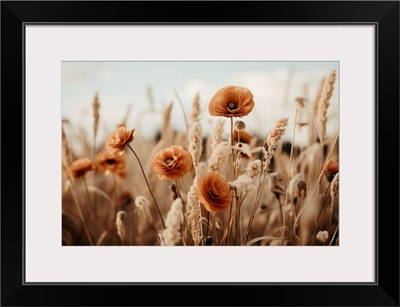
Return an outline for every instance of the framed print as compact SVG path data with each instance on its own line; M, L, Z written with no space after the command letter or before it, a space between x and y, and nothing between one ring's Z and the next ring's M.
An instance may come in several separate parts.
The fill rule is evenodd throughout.
M399 3L395 1L331 2L327 1L191 2L126 1L122 2L6 2L1 2L2 64L2 110L1 303L5 306L130 306L197 305L284 306L399 306L399 225L398 186L398 172L399 30ZM178 12L191 11L190 19ZM151 295L173 290L175 294Z

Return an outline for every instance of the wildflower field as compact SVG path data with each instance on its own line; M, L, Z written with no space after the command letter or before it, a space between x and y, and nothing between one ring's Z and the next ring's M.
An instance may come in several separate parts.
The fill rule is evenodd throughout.
M261 112L260 105L267 102L258 101L251 88L229 83L215 90L214 96L206 97L199 93L194 93L190 111L181 108L185 119L185 130L176 130L171 123L171 110L180 107L179 101L166 106L163 112L162 127L152 139L146 138L138 127L128 125L128 114L119 122L115 122L105 138L98 138L98 131L102 118L101 90L93 94L92 109L93 130L87 131L73 125L63 117L62 132L62 245L93 245L228 246L282 246L339 245L339 132L328 134L326 127L330 119L327 115L337 79L336 70L333 70L320 81L321 87L307 100L299 94L291 99L296 111L278 119L260 135L248 132L246 118L253 112ZM307 129L307 144L299 144L296 138L305 126ZM205 135L203 116L216 119ZM201 112L200 98L207 102L207 112ZM293 130L288 129L289 121L293 121ZM74 150L77 144L83 149L78 152ZM289 136L290 141L284 141L284 136Z

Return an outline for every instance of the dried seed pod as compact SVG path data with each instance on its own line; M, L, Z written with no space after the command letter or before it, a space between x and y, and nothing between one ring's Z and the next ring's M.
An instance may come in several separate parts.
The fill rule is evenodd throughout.
M298 109L304 109L305 107L305 105L306 99L302 97L296 97L295 100Z
M236 121L234 127L235 130L238 131L244 131L246 129L246 125L243 121L239 120L240 121Z
M288 190L288 194L290 199L294 206L295 205L297 204L299 198L304 199L307 195L307 184L302 174L300 172L293 177L292 177L289 183Z

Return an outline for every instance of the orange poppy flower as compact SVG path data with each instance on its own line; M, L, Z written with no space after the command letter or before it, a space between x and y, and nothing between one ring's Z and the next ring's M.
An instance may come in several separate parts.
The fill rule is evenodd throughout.
M178 180L191 170L192 166L192 158L189 152L182 147L177 145L173 145L160 151L155 155L152 161L152 169L157 173L159 180Z
M253 139L253 136L248 133L244 131L240 131L234 130L233 136L234 142L235 145L238 141L238 136L241 143L250 144L252 139Z
M199 200L201 204L205 207L207 211L212 212L218 212L226 210L230 205L231 201L230 188L228 183L226 179L220 175L214 172L210 172L202 177L198 182L196 188L196 193Z
M127 159L125 155L119 156L112 156L106 151L104 151L99 153L96 157L96 165L100 172L107 175L111 173L115 174L121 178L125 178L126 174L125 170L126 166L126 163Z
M87 172L93 170L94 168L92 161L88 158L80 158L82 159L78 159L72 162L69 168L69 170L71 174L74 178L80 178L84 177Z
M332 160L329 160L324 169L324 175L325 175L327 180L330 182L332 181L334 177L339 171L339 164L336 162Z
M235 86L226 86L217 91L212 98L209 104L209 111L210 115L215 116L236 117L240 117L248 115L254 107L253 94L249 89L243 87Z
M135 130L136 129L129 130L128 131L124 125L119 125L117 129L113 131L107 139L106 144L106 148L108 152L111 156L119 156L123 155L125 148L125 147L128 143L132 142L134 138L133 134Z

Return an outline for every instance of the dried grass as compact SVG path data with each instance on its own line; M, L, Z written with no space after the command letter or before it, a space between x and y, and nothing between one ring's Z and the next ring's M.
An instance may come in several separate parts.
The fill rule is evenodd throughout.
M313 106L305 107L305 99L299 96L296 102L308 118L309 132L309 144L303 148L295 145L294 131L289 154L282 139L287 132L288 118L280 118L266 135L265 140L260 142L255 136L250 144L238 143L231 147L229 135L224 135L225 120L217 118L209 135L204 135L200 123L204 123L200 107L200 93L195 93L187 131L176 131L171 124L172 101L164 110L162 127L157 137L150 139L141 135L140 129L136 129L134 141L130 144L137 157L126 149L127 165L125 178L117 179L98 172L88 172L82 182L71 180L66 170L74 158L87 157L96 151L96 137L100 122L100 105L97 94L93 102L93 138L79 126L62 128L63 198L62 206L63 212L62 241L64 245L193 245L197 246L210 245L329 245L338 240L339 214L339 178L338 173L330 184L322 174L323 165L329 158L339 162L338 134L335 138L327 135L326 126L329 119L327 113L337 73L333 70L316 94ZM193 168L180 179L175 181L160 180L151 168L151 160L157 152L171 145L179 145L188 150L193 160ZM229 209L218 213L208 212L200 202L196 192L197 181L210 172L217 173L227 179L232 199ZM152 203L150 190L159 206L161 216L165 217L165 229ZM150 111L156 111L151 90L148 88ZM247 120L243 118L234 125L236 130L243 130ZM122 123L127 123L130 107ZM147 178L148 190L143 175ZM142 175L140 165L144 166Z

